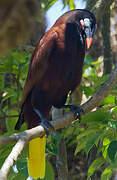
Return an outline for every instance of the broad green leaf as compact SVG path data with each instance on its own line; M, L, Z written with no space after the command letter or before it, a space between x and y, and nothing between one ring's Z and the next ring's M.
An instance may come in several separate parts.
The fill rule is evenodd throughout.
M113 129L117 130L117 120L109 120L108 122L108 126L112 127Z
M108 160L108 150L109 144L105 146L102 150L102 154L105 159Z
M64 131L63 135L64 133L64 138L69 137L74 131L74 127L72 126L68 128Z
M60 141L62 137L62 134L56 134L58 135L51 136L50 135L48 139L47 137L46 151L46 153L50 153L56 155L58 154L58 144Z
M93 123L94 121L95 125L97 122L98 124L102 123L104 126L106 122L106 125L108 121L107 120L111 118L111 116L109 112L107 112L101 108L102 109L98 109L97 111L89 113L82 117L82 119L81 123Z
M93 90L92 87L83 86L82 84L83 91L87 98L93 94Z
M90 67L89 67L86 69L85 70L83 74L83 76L94 76L95 75L95 71L94 68Z
M77 141L86 136L89 136L93 134L97 131L100 131L97 129L92 128L88 128L86 129L80 133L77 137Z
M114 162L115 161L115 157L117 152L117 141L115 140L113 141L109 144L109 146L107 151L108 153L108 155L111 161Z
M105 169L102 173L101 176L101 180L110 180L111 175L112 177L112 171L110 167L109 169L109 166L106 168Z
M103 141L103 146L105 146L111 143L110 142L110 141L106 136Z
M103 62L102 58L101 60L91 62L91 64L97 67Z
M115 106L115 107L111 109L112 114L113 112L117 113L117 106Z
M86 149L85 148L86 142L87 141L89 137L87 136L83 138L82 139L80 142L79 141L75 151L75 155L82 150Z
M94 172L101 167L101 165L105 163L105 162L104 158L99 158L95 160L94 160L90 167L89 166L88 172L88 176L87 180L91 177L91 174L92 176Z
M17 162L17 168L20 174L26 174L24 175L28 176L27 161L27 158L19 158Z
M115 96L114 96L110 94L110 95L106 97L102 103L103 104L115 104Z
M92 135L91 133L91 135L88 139L85 145L85 151L87 154L87 156L90 150L93 146L95 144L99 141L99 137L101 136L103 132L99 132Z

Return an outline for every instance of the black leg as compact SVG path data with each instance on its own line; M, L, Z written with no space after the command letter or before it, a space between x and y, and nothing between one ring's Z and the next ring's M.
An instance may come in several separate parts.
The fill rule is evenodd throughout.
M75 105L64 105L63 108L69 108L72 113L73 111L75 118L75 119L79 119L80 122L81 118L81 113L85 114L85 113L82 107Z
M24 113L22 111L19 116L18 120L15 126L15 130L19 130L24 122Z
M39 118L40 118L41 122L40 124L43 126L47 134L49 134L49 129L54 129L50 122L46 119L41 111L42 108L43 110L47 108L48 110L49 106L47 106L46 101L46 91L42 90L44 89L39 89L35 87L34 87L32 91L31 98L31 102L33 109Z
M49 129L53 129L54 131L54 128L51 124L42 114L39 109L34 109L34 110L39 117L40 117L41 121L41 123L40 123L44 128L48 136L49 132Z

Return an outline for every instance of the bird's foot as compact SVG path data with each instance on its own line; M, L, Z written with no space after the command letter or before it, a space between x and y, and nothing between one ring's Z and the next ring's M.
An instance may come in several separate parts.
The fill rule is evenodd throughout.
M42 125L43 126L45 130L47 135L49 135L49 131L50 129L54 130L54 128L50 122L42 115L38 109L34 109L34 110L39 117L40 117L41 121L40 125Z
M54 130L54 128L50 122L45 118L41 119L41 121L40 125L42 125L43 126L45 130L47 135L49 135L49 131L50 129Z
M85 113L82 107L81 106L73 105L64 105L64 108L69 108L72 113L73 111L75 118L75 119L79 119L79 123L81 120L81 113L85 114Z

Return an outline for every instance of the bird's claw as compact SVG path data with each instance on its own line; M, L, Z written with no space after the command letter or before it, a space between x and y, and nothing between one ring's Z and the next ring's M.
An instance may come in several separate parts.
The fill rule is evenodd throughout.
M42 125L43 126L45 130L47 135L49 135L49 131L50 129L54 130L54 128L50 122L46 119L44 119L46 118L42 119L40 125Z
M54 128L50 122L44 117L40 111L40 110L35 108L34 110L39 117L40 117L41 121L40 125L42 125L43 126L45 130L47 135L49 135L49 129L55 130L54 129Z
M77 119L78 119L80 123L81 119L81 113L85 114L85 113L82 107L81 106L71 105L66 105L63 107L68 108L69 108L71 112L73 112L76 120Z

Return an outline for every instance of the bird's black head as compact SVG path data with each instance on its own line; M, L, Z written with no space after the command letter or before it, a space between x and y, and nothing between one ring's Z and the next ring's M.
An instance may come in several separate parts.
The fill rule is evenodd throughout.
M70 21L74 22L78 25L78 29L79 27L82 34L86 41L87 48L88 50L91 45L96 29L96 19L94 15L92 15L94 14L88 11L89 10L81 9L83 10L79 9L75 9L77 10L74 10L70 12L71 14Z
M78 15L76 15L76 19L79 23L80 21L80 25L83 32L85 36L87 48L88 50L90 47L92 42L96 29L96 19L94 15L92 14L94 13L92 13L87 10L76 10L78 11Z

